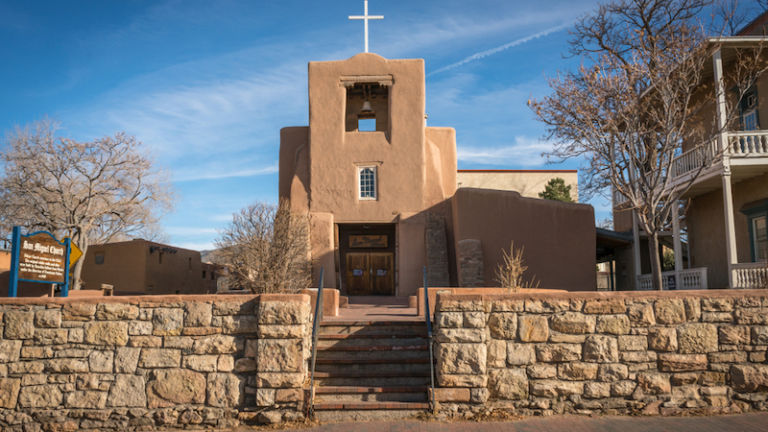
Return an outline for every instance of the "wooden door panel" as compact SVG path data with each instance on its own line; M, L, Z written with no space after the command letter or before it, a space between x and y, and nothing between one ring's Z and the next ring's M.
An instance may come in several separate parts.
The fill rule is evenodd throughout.
M384 295L394 295L394 254L390 253L370 253L371 286L373 294Z
M368 253L346 253L346 283L348 295L368 295L371 293L370 284L370 258Z

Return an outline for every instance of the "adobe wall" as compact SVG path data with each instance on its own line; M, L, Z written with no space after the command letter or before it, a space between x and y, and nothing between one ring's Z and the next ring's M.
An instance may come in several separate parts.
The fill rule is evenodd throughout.
M526 197L539 198L539 193L544 192L546 186L549 181L556 178L562 178L566 185L571 187L570 195L574 202L578 202L578 176L576 170L460 170L457 175L457 187L491 189L515 191Z
M469 415L496 409L509 410L519 415L584 414L637 414L654 415L735 413L768 409L768 365L765 358L768 345L768 291L718 291L538 294L518 295L439 295L436 313L437 397L444 411Z
M457 268L460 275L466 271L466 263L462 266L462 240L479 240L482 253L482 281L474 285L465 285L460 282L460 286L498 286L495 275L497 264L502 260L502 249L508 249L513 239L516 248L524 247L524 261L529 270L524 274L529 278L532 274L540 283L540 288L568 290L596 290L596 274L595 269L596 251L594 213L592 206L584 204L577 204L522 197L517 192L462 188L457 190L453 200L453 231L457 254Z
M51 430L107 429L224 428L252 421L272 423L300 418L311 329L309 295L231 295L227 296L180 296L118 297L91 299L0 299L0 429L7 431L32 430L42 425Z

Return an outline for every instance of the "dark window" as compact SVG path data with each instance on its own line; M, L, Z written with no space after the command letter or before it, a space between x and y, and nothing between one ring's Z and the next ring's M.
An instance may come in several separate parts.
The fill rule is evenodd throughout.
M206 272L204 269L202 272L202 278L205 279L206 277Z
M104 252L98 252L94 254L95 260L95 264L99 265L104 264L105 255Z

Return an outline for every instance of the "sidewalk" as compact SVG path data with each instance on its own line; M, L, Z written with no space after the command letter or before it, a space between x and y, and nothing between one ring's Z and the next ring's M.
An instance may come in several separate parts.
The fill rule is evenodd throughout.
M558 431L577 432L761 432L768 431L768 413L738 415L690 417L607 417L563 416L537 417L505 422L454 422L446 423L434 421L429 422L411 421L352 423L329 424L313 427L290 429L282 429L283 432L341 432L352 431L375 432L542 432Z

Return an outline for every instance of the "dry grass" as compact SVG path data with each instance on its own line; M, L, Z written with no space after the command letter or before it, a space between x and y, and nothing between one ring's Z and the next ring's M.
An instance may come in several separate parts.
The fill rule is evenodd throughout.
M496 273L496 280L502 288L509 288L512 292L516 292L522 289L539 288L539 284L533 275L529 280L524 279L524 274L528 269L524 260L524 247L518 248L514 248L514 242L510 242L509 250L502 249L502 262L497 266Z

